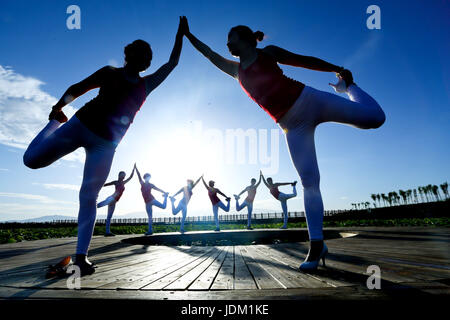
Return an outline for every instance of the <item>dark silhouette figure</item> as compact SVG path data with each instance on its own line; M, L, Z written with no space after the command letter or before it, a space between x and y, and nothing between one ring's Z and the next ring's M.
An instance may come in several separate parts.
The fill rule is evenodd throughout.
M104 67L82 81L69 87L62 97L53 108L49 116L50 121L47 125L30 144L23 157L24 163L27 167L34 169L45 167L80 147L84 148L86 152L86 158L82 185L80 191L80 206L78 216L78 240L75 264L80 267L82 275L93 273L95 270L87 258L88 247L92 236L96 215L96 202L99 191L105 182L109 173L115 150L149 93L159 86L175 67L178 63L181 50L185 23L180 23L171 55L169 61L152 74L141 78L139 74L150 66L152 58L152 51L149 44L142 40L136 40L125 47L125 63L123 68L116 68L109 66ZM66 123L60 127L67 119L62 110L64 106L93 88L100 88L98 96L84 106Z
M353 78L350 71L315 57L296 54L274 45L270 45L261 49L257 48L257 42L264 40L264 35L261 31L253 32L249 27L240 25L232 28L228 34L227 47L232 55L239 58L239 63L222 57L194 36L189 30L187 19L182 16L182 21L186 34L192 45L218 68L239 82L243 90L283 129L293 163L300 177L304 190L304 202L310 240L310 251L304 263L300 266L300 270L311 270L317 268L319 260L327 255L327 248L323 241L323 204L319 184L320 178L315 149L314 134L316 126L324 122L336 122L362 129L374 129L379 127L385 122L385 114L376 101L353 82ZM337 84L332 86L336 92L345 92L350 100L330 93L318 90L285 76L279 64L305 68L326 72L334 72L339 80Z
M218 212L219 208L220 208L226 212L229 212L230 208L230 198L227 196L217 188L214 187L215 183L215 182L211 180L207 185L202 175L202 181L204 185L208 192L208 195L210 199L212 204L213 214L215 221L216 228L215 231L220 231ZM222 202L217 195L217 194L221 195L226 198L227 203L226 207Z

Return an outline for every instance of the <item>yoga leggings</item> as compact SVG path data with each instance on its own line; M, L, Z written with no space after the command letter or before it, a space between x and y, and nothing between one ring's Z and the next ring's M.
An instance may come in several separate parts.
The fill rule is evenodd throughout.
M182 211L182 217L180 226L180 230L183 231L184 229L184 225L187 214L187 203L186 198L183 197L179 202L177 207L174 206L174 201L172 201L172 211L173 215L179 214L177 213L181 211Z
M156 206L162 209L165 209L167 204L167 197L164 197L164 199L163 203L160 202L155 199L154 199L151 201L146 203L146 210L148 218L148 232L152 232L152 207L155 206Z
M214 205L213 206L213 213L216 226L216 228L219 228L219 223L218 212L219 208L220 208L226 212L229 212L230 208L230 202L229 200L226 207L220 200L219 202Z
M240 205L239 204L238 199L236 199L236 209L238 212L242 210L243 208L247 207L248 212L247 223L247 227L250 227L251 225L251 219L253 207L253 203L250 203L246 201L242 201L244 202Z
M104 139L96 135L81 123L75 115L69 121L61 126L59 122L55 120L51 120L29 145L23 157L24 164L29 168L36 169L48 166L57 160L81 147L85 148L86 156L82 184L80 189L79 196L78 231L77 254L87 254L95 223L96 215L96 203L99 192L106 180L108 176L114 155L116 146L113 142Z
M278 199L280 202L282 207L283 213L283 227L287 227L288 217L288 215L287 200L296 197L297 195L296 186L293 186L293 192L292 194L288 194L281 192L280 193L278 197Z
M103 201L97 204L97 208L99 208L108 205L108 212L106 222L106 226L105 233L107 234L112 232L110 230L111 220L115 209L116 201L114 196L109 196Z
M314 139L315 128L322 122L335 122L345 124L362 129L374 129L379 127L385 122L385 114L377 102L359 87L355 85L350 85L346 92L350 100L344 98L337 95L322 91L306 86L297 100L288 112L279 122L280 127L284 130L288 147L292 161L301 179L304 195L304 203L310 240L323 240L322 228L323 224L323 204L319 186L320 178L316 155Z

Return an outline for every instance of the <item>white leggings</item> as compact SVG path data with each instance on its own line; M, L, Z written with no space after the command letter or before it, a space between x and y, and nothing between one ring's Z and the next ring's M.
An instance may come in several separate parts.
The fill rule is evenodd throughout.
M288 200L297 196L296 186L293 186L293 192L292 194L288 194L281 192L279 193L278 200L280 201L283 213L283 227L287 227L288 218L288 214L287 201Z
M164 199L163 203L159 202L158 200L154 199L151 201L146 203L145 205L148 218L148 232L152 232L152 207L155 206L156 206L160 208L165 209L167 204L167 197L164 197Z
M110 230L111 220L115 209L116 201L114 196L109 196L103 201L97 204L97 208L99 208L107 205L108 206L108 210L106 222L106 226L105 233L110 233Z
M230 201L227 202L227 206L225 206L220 200L217 204L213 205L213 212L216 228L219 228L219 223L218 212L219 208L220 208L226 212L229 212L230 208Z
M184 225L187 214L187 203L186 198L183 197L179 202L177 206L175 208L174 201L172 201L172 211L173 215L179 214L178 213L178 212L182 211L182 217L180 225L180 230L183 231L184 229Z
M108 177L115 151L117 145L96 135L81 123L75 115L69 121L61 126L59 122L55 120L51 120L29 145L23 157L24 164L29 168L36 169L48 166L57 160L81 147L85 148L86 156L82 184L80 189L79 196L78 231L77 254L87 254L95 223L96 215L96 203L99 192Z
M250 227L251 225L251 219L253 207L253 203L250 203L246 201L242 201L244 202L240 205L239 204L238 199L236 199L236 209L238 212L242 210L243 208L247 207L248 212L247 223L247 227Z
M304 203L310 240L322 240L323 214L324 209L319 185L320 177L315 148L314 138L315 128L322 122L335 122L345 124L362 129L374 129L379 127L385 122L385 114L379 105L375 100L356 85L351 85L346 92L350 100L344 98L334 94L322 91L306 86L300 96L288 112L279 122L280 127L285 130L287 143L292 161L300 177L304 190Z

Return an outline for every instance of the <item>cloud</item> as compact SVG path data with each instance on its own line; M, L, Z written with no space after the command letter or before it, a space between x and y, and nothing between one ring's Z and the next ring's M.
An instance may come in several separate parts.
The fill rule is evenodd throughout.
M34 185L40 185L44 186L45 189L57 189L66 190L79 191L80 187L81 186L76 185L66 184L57 184L39 183L31 183Z
M0 143L9 146L21 149L25 149L38 132L45 126L48 120L48 115L51 108L58 100L41 89L43 82L36 78L24 76L15 72L11 67L4 67L0 65L0 120ZM84 157L80 150L63 158L66 160L73 160L83 161ZM66 106L64 111L68 117L72 116L75 112L74 108L70 106Z
M40 203L47 204L59 204L76 205L76 203L74 202L58 200L53 199L46 196L31 194L20 193L16 193L0 192L0 197L13 198L25 200L36 201Z

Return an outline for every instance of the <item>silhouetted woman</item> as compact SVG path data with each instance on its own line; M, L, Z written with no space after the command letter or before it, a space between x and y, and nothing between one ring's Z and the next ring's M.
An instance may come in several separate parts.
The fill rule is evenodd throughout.
M172 208L172 212L175 216L178 212L182 211L182 216L180 224L180 232L183 233L185 232L184 227L185 220L187 215L187 206L190 200L193 193L192 191L196 185L197 185L201 178L202 177L198 178L196 182L194 184L193 180L188 179L187 182L187 186L183 187L176 193L172 196L170 197ZM175 207L174 202L175 202L175 198L179 193L183 193L183 198L179 201L178 206Z
M164 80L177 65L182 47L182 39L184 31L180 23L175 42L169 61L152 74L141 78L139 73L147 69L150 65L152 58L152 51L149 44L142 40L136 40L125 47L125 67L119 68L108 66L102 68L84 80L69 87L62 97L53 108L49 116L50 121L29 145L23 157L24 163L27 167L34 169L45 167L80 147L84 148L86 152L86 157L82 184L79 195L80 206L78 216L78 240L75 264L80 267L82 275L93 273L95 270L87 258L88 248L92 235L96 217L96 202L99 192L106 180L109 173L115 150L147 96ZM100 88L98 96L87 103L66 123L60 127L61 123L66 122L67 118L61 110L64 106L93 88Z
M269 190L272 195L276 200L280 201L283 213L283 226L279 229L287 229L288 215L287 200L288 200L297 196L296 185L297 181L284 183L274 183L271 177L267 178L267 182L261 172L262 180ZM279 187L285 185L293 185L293 194L287 194L279 191Z
M260 177L258 182L256 184L256 179L251 179L251 185L248 186L237 195L234 195L236 202L236 209L239 213L243 208L247 207L248 212L247 223L247 229L251 230L251 219L253 208L253 202L256 195L256 191L261 181L262 176L260 172ZM239 201L240 195L241 195L245 192L249 193L248 194L246 198L242 203L243 204L239 205Z
M97 204L97 208L99 208L108 205L108 212L106 222L105 232L105 236L116 236L110 230L111 219L114 212L116 203L118 202L122 195L125 190L125 184L129 182L132 178L134 174L134 167L129 178L125 180L126 174L124 171L120 171L118 175L118 180L117 180L104 184L104 187L113 185L115 186L115 190L114 194L108 197L103 201Z
M318 124L325 122L337 122L363 129L374 129L379 127L385 122L385 114L376 101L354 83L350 71L317 58L293 53L273 45L258 50L257 42L263 39L263 32L254 32L246 26L236 26L229 31L227 46L232 55L239 58L239 62L226 59L213 51L189 32L186 18L182 16L182 23L186 24L186 35L194 47L198 50L218 68L238 81L245 92L278 123L285 133L287 143L293 163L300 176L304 191L304 202L310 240L310 249L307 257L300 267L301 270L316 269L321 258L324 258L328 251L323 241L323 204L319 184L319 171L315 152L314 133ZM335 72L339 79L337 85L332 85L337 92L344 92L349 96L349 100L330 93L318 90L285 76L277 63L320 71Z
M232 199L228 197L217 188L214 187L215 183L215 182L211 180L208 185L206 183L202 176L201 178L203 183L205 187L208 191L208 195L210 199L212 204L213 214L215 222L216 227L215 231L220 231L219 222L218 212L219 208L220 208L226 212L229 212L230 208L230 199ZM226 207L221 201L217 195L218 194L219 194L226 198L227 203Z
M148 230L144 235L150 235L153 233L152 226L152 206L156 206L162 209L166 209L168 193L157 187L149 182L151 177L150 173L145 173L142 179L139 171L135 165L136 172L141 186L141 191L145 204L147 214L148 218ZM151 192L152 189L156 190L162 193L164 198L163 203L162 203L155 199Z

